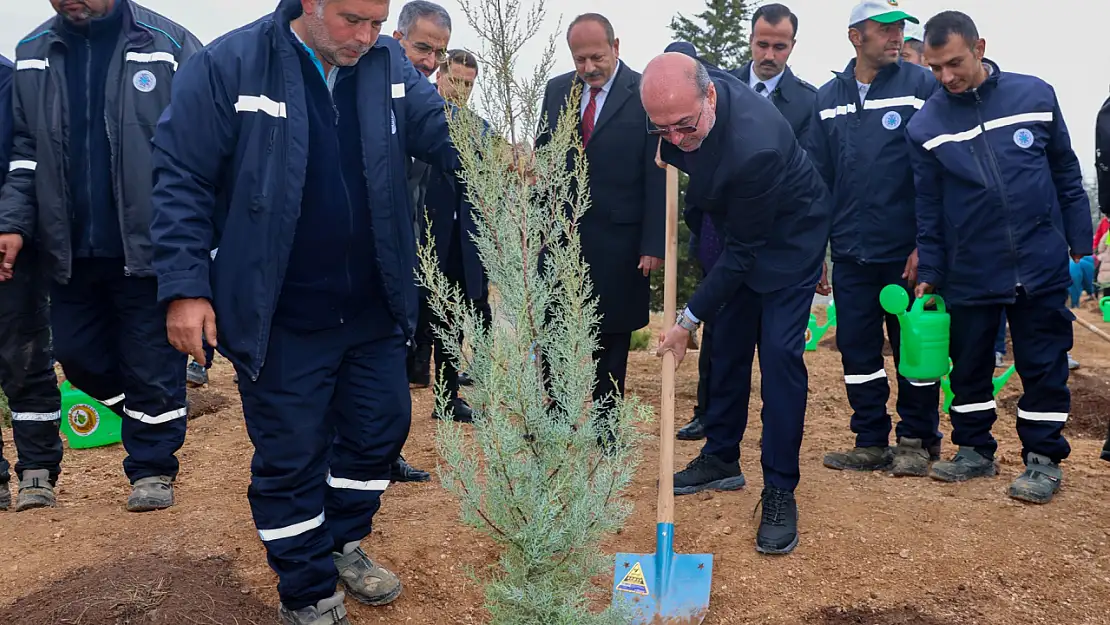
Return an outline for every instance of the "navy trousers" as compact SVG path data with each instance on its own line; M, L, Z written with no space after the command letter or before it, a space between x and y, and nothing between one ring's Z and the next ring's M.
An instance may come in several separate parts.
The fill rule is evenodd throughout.
M63 447L59 433L60 417L60 395L50 350L49 289L47 279L39 273L34 250L27 249L23 252L12 279L0 284L0 385L7 397L12 416L13 437L18 455L15 471L19 479L25 470L48 470L50 482L56 484L63 455ZM0 439L0 487L10 481L9 462L3 458Z
M1003 306L1003 310L1000 316L1000 321L998 331L996 335L994 351L997 353L1005 355L1006 353L1006 319L1005 310Z
M698 361L698 383L696 395L696 404L694 408L694 417L702 419L708 410L709 402L709 382L712 370L712 360L711 349L713 332L710 323L703 323L701 332Z
M710 397L708 409L703 419L707 440L702 452L729 462L739 459L741 441L746 430L754 355L757 345L762 379L761 387L763 436L761 460L765 485L793 491L799 482L799 455L803 434L808 388L808 374L804 360L804 337L815 289L811 285L758 294L744 285L713 320L714 337L710 347L713 365L710 377Z
M72 274L69 284L53 284L51 298L55 356L72 384L122 416L122 442L128 454L123 464L130 482L150 476L176 477L179 465L175 454L183 444L186 433L186 390L185 371L187 356L179 352L167 341L165 307L157 304L157 279L125 277L122 259L78 259L73 262Z
M411 407L405 364L407 345L399 326L382 310L373 310L339 327L309 332L293 330L276 325L271 329L265 365L254 383L246 371L238 371L246 427L255 450L251 465L252 480L247 494L255 523L267 551L269 564L279 577L278 593L283 604L294 611L334 595L338 579L331 553L367 536L390 477L390 464L399 454L409 432Z
M833 269L833 281L837 311L836 343L842 358L847 396L853 412L850 422L851 430L856 433L856 447L888 447L893 421L886 407L890 391L883 353L885 322L886 336L892 348L896 367L900 360L900 328L896 317L885 313L879 302L880 291L889 284L908 285L902 277L906 263L867 264L835 263ZM900 418L896 431L897 438L918 438L927 447L940 441L939 422L939 383L918 385L897 374L898 392L896 408Z
M992 342L1000 322L1000 312L1004 309L1010 326L1016 371L1021 379L1024 392L1018 403L1017 430L1023 446L1022 458L1032 451L1058 462L1068 457L1071 448L1062 433L1070 410L1070 392L1067 385L1069 374L1067 355L1073 344L1073 315L1066 305L1067 291L1063 289L1031 297L1020 291L1015 303L1009 305L951 306L951 333L950 354L954 364L950 379L953 398L950 414L953 428L952 439L956 445L972 447L991 458L998 446L990 431L997 417L992 380L994 369Z

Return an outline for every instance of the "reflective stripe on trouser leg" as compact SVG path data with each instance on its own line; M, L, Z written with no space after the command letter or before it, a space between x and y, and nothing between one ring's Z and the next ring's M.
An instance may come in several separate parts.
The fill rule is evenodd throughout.
M949 377L953 399L950 409L950 419L952 423L951 441L956 445L975 448L978 452L993 457L997 444L990 430L996 419L996 404L993 397L994 354L993 345L999 322L1001 305L987 306L953 306L948 310L951 316L950 333L950 354L954 365Z
M267 551L269 564L279 578L278 591L281 602L293 611L335 594L337 574L331 555L333 544L328 528L332 520L325 510L327 461L334 434L326 418L336 387L336 374L346 350L339 328L309 333L298 333L274 324L267 348L267 360L255 382L243 370L239 371L239 387L247 431L254 448L248 497L254 522Z
M358 334L357 322L351 336L357 341L347 352L338 373L337 389L331 411L336 433L331 452L325 504L334 549L338 551L346 544L359 541L370 533L374 516L381 506L381 496L389 484L391 462L399 455L410 430L411 400L405 366L407 348L402 334L367 341L364 337L375 335L368 329Z
M1070 373L1067 367L1067 353L1073 344L1073 313L1064 306L1064 295L1062 291L1031 298L1021 294L1007 312L1014 344L1013 354L1017 372L1021 379L1024 392L1018 403L1017 430L1023 445L1023 459L1029 452L1040 454L1058 462L1070 456L1070 446L1062 433L1071 407L1070 391L1067 385Z
M886 407L890 392L883 353L885 314L878 302L879 292L888 283L884 279L884 265L856 265L848 263L836 263L833 267L833 283L836 289L837 323L835 331L837 347L840 351L845 378L845 389L852 411L850 423L858 447L886 447L890 443L891 419Z

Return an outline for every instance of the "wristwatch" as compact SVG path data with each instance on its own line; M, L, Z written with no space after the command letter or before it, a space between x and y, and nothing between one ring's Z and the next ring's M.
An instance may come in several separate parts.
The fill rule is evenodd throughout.
M688 314L685 308L676 319L676 324L689 332L694 333L700 324L700 322L695 322Z

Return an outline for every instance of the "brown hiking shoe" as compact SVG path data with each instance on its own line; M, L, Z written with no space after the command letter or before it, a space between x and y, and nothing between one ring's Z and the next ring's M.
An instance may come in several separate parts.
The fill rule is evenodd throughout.
M921 439L913 438L900 438L897 445L892 451L891 470L894 476L899 477L909 476L914 477L927 477L930 463L930 452L924 448Z
M396 599L402 591L402 583L396 575L372 561L359 546L352 552L345 554L333 553L333 557L341 582L349 594L362 603L373 606L384 606Z
M891 453L888 447L858 447L846 452L830 452L825 455L823 462L824 466L837 470L870 471L878 471L888 469L891 463Z

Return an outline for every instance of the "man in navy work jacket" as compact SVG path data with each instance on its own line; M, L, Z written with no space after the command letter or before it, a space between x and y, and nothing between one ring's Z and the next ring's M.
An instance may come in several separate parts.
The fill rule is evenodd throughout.
M55 502L53 487L59 475L64 450L59 433L60 395L51 360L48 293L49 284L37 270L37 260L33 252L25 255L11 279L0 283L0 386L6 395L11 409L13 436L19 459L15 467L19 488L15 511L54 506ZM13 131L11 90L14 66L7 58L0 56L0 187L8 173ZM9 463L0 452L0 510L6 510L11 504Z
M762 460L765 486L762 495L763 512L755 547L763 553L789 553L797 544L797 507L793 492L799 480L799 457L809 381L803 357L805 328L828 237L828 192L787 122L774 105L729 74L711 69L685 54L670 52L655 58L645 68L641 92L651 131L665 139L660 146L661 159L690 174L687 200L711 215L724 240L722 254L695 292L674 327L662 338L658 353L672 349L680 363L690 334L703 319L715 324L709 412L706 419L707 441L699 457L675 476L675 493L744 484L739 465L739 444L746 426L754 351L758 345L762 377L763 415Z
M857 53L844 70L819 89L808 145L810 156L832 193L834 205L831 236L832 283L838 310L837 347L841 353L847 396L852 409L850 425L856 436L853 449L824 456L824 466L839 470L874 471L890 469L896 476L927 476L930 461L939 458L939 386L936 382L914 383L898 374L897 410L901 418L896 431L897 447L889 448L892 419L886 408L890 392L884 361L884 322L896 364L900 355L900 335L897 317L885 313L879 303L879 292L890 283L912 289L917 263L914 217L915 187L904 136L905 125L939 86L924 68L900 60L904 23L918 20L899 9L896 0L864 0L852 10L847 34Z
M254 520L278 579L282 622L293 625L345 623L344 593L336 591L337 578L358 601L372 605L388 604L402 592L399 578L371 560L360 547L389 482L390 468L408 434L411 409L405 362L416 314L414 229L405 173L409 154L451 171L459 161L449 140L443 101L429 82L415 70L394 38L378 36L390 8L387 0L282 0L273 14L218 38L182 70L172 101L154 136L155 202L152 230L161 301L168 303L169 338L177 348L200 358L204 339L215 344L237 369L247 429L255 448L249 497ZM211 262L207 250L219 239L219 254ZM226 210L226 223L219 233L214 225Z
M55 355L72 384L119 413L123 419L124 469L133 487L126 508L138 512L166 508L173 504L173 485L179 466L175 454L184 442L186 430L185 358L169 344L151 261L150 218L150 142L156 121L168 103L176 71L201 47L197 39L181 26L129 0L89 0L80 3L51 0L57 14L18 44L14 88L14 143L9 171L0 199L0 280L8 278L24 244L33 241L47 280L52 281L50 297Z
M1062 483L1061 461L1068 457L1071 448L1062 434L1070 408L1067 353L1073 344L1072 314L1066 307L1070 257L1077 259L1090 254L1093 236L1088 199L1083 187L1080 168L1053 88L1039 78L1001 71L995 63L984 58L985 44L969 16L948 10L932 18L926 25L926 60L945 90L931 97L906 128L918 192L917 208L919 267L918 297L936 290L945 298L951 317L952 440L960 448L952 460L934 463L930 476L951 482L996 475L996 442L990 430L997 417L992 385L994 337L1004 308L1012 332L1016 368L1025 390L1017 409L1017 427L1026 469L1010 486L1010 497L1034 503L1048 503Z

